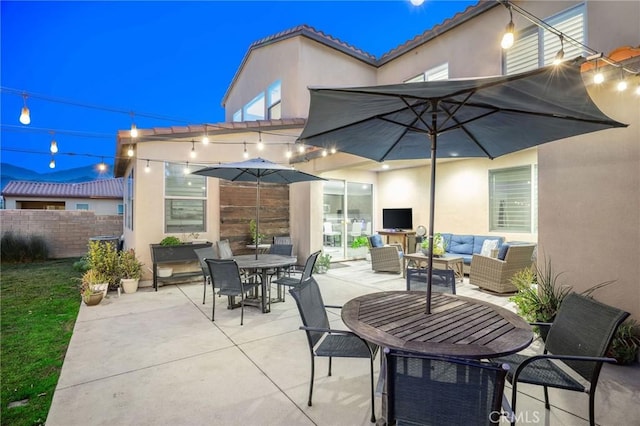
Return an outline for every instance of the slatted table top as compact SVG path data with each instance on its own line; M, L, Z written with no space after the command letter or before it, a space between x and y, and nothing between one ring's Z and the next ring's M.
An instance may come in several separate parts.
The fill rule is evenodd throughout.
M431 314L426 314L426 294L422 291L390 291L364 295L351 300L342 307L342 319L346 326L361 337L380 346L426 354L472 358L489 358L514 353L529 346L533 339L533 333L529 324L513 312L490 303L452 294L433 293L432 298Z

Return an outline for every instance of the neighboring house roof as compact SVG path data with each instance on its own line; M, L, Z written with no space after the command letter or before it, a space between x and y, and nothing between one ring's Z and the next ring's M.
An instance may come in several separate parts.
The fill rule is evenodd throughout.
M220 103L224 107L231 90L235 84L253 50L297 36L305 37L341 52L374 67L378 67L448 31L500 4L494 1L479 1L476 5L470 6L450 18L384 54L379 58L334 37L326 34L307 25L300 25L253 42L244 56Z
M77 183L62 183L19 181L10 181L2 191L2 195L6 197L28 197L65 198L122 199L123 195L123 190L124 178L114 178L110 179L101 179L93 181Z

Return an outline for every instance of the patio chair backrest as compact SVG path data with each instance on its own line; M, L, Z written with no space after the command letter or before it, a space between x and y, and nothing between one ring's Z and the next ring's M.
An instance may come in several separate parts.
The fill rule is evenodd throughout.
M432 291L446 293L456 294L456 283L454 271L449 269L445 270L439 269L434 269L432 277ZM406 290L419 290L426 291L428 276L428 269L420 268L408 268L406 274Z
M220 289L220 294L226 295L235 294L241 294L242 292L241 278L238 266L234 259L206 259L205 262L207 263L213 286Z
M319 287L315 279L312 277L303 282L301 286L292 288L289 291L296 303L304 326L325 329L329 329L329 321L325 307ZM325 333L305 330L310 346L314 347Z
M501 418L500 414L506 374L508 370L508 365L504 365L452 358L445 358L400 352L386 349L385 354L387 372L388 412L387 420L391 425L405 421L410 424L439 425L467 425L498 424Z
M629 313L599 302L591 298L575 293L571 293L565 297L551 326L545 344L545 350L555 355L570 355L600 357L605 356L618 326L628 317ZM591 383L593 378L598 376L602 363L594 362L581 362L568 360L564 362Z
M304 282L311 278L315 264L319 255L320 255L321 251L317 251L313 253L307 258L307 259L305 263L304 269L302 273L301 282Z
M210 246L197 249L193 249L199 261L202 270L205 277L209 276L209 269L205 259L214 259L217 257L213 246Z
M221 259L229 259L233 257L233 253L231 249L230 244L228 239L223 240L217 241L218 258Z
M293 244L292 239L290 236L274 236L273 239L273 244L287 244L291 245Z
M275 243L270 246L269 250L269 254L272 254L288 256L292 256L293 252L293 245L289 244L275 244Z

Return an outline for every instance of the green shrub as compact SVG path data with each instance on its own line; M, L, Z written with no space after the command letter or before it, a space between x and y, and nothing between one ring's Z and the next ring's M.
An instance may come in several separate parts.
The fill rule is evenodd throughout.
M174 236L168 236L161 240L160 245L165 246L169 246L178 245L182 244L181 240L178 238Z
M0 243L2 262L29 262L47 260L49 255L49 247L44 237L36 235L25 236L8 231L2 234Z
M86 256L87 262L90 269L94 269L96 272L105 277L110 289L117 289L119 282L119 264L118 253L115 245L109 242L95 241L89 241L89 250Z

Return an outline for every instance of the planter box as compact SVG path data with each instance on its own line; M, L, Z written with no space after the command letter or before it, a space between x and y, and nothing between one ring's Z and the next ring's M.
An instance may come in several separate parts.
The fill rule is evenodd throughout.
M203 274L199 266L197 271L176 273L166 277L159 275L159 265L171 263L178 263L182 262L189 263L194 262L199 263L198 258L193 249L203 248L212 246L212 242L198 243L192 243L188 243L170 246L163 246L159 244L150 244L153 278L153 287L157 292L158 284L158 278L165 280L178 280L197 276Z

